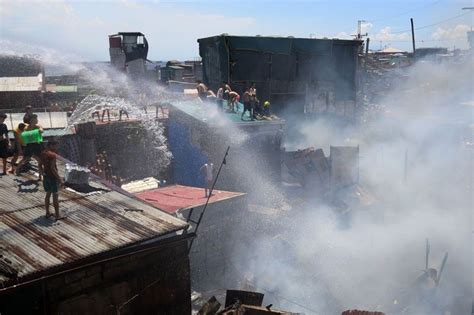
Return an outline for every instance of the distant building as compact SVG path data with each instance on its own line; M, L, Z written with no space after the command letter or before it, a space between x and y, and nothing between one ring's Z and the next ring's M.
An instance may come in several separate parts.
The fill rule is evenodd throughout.
M198 39L200 50L200 55L203 61L203 81L215 91L223 81L228 82L235 91L242 93L246 85L255 82L258 94L261 101L269 100L275 112L296 114L311 113L332 113L344 116L350 116L354 115L356 103L358 56L359 49L362 44L361 40L310 39L287 37L266 37L232 36L224 35Z
M38 182L30 180L31 174L19 178L5 176L0 187L0 238L0 314L191 314L190 275L188 251L188 241L193 234L186 233L188 224L146 203L102 180L92 179L89 186L73 187L60 191L59 198L63 219L55 222L44 217L44 193ZM59 171L63 173L64 165L61 161Z
M448 48L436 47L426 47L422 48L417 48L415 51L415 56L417 59L424 58L436 57L436 55L444 55L448 53Z
M148 43L144 35L139 32L120 32L113 35L109 35L109 49L111 64L117 69L128 73L133 77L144 77L146 70L145 62L146 63L148 51Z
M16 56L4 55L0 57L0 108L23 108L29 105L36 107L40 107L44 104L43 94L46 89L44 77L44 69L42 63L37 59L30 57L22 57Z
M160 79L163 84L167 85L169 91L179 93L183 93L185 89L194 89L196 85L196 80L202 80L202 65L201 61L186 61L182 62L175 60L167 61L166 65L160 68Z

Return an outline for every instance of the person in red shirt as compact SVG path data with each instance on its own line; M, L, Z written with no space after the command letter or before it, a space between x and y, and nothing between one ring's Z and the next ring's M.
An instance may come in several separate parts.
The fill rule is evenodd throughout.
M54 140L50 140L47 145L46 149L40 154L40 166L43 171L43 183L44 189L46 193L45 199L46 217L50 217L51 215L49 208L51 195L53 196L53 204L55 212L55 218L56 220L60 219L59 211L59 207L58 194L60 188L63 184L62 180L58 172L56 162L57 159L58 141Z

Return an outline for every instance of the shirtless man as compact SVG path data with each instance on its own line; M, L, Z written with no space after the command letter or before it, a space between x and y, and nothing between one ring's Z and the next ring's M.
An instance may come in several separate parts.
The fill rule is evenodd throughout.
M214 164L212 163L207 163L203 165L200 170L203 174L205 178L205 188L204 186L205 192L205 197L208 197L211 193L211 192L213 181Z
M197 84L196 89L197 89L199 98L203 101L205 101L207 98L207 93L208 89L206 85L200 80L196 80Z
M51 216L50 209L50 204L51 194L53 197L53 205L55 212L55 219L58 220L60 219L59 208L59 203L58 198L59 190L63 185L62 179L59 175L57 168L56 162L57 158L58 142L55 140L50 140L47 144L46 148L40 155L40 167L43 171L44 175L43 182L44 189L46 193L45 199L45 203L46 215L47 218Z

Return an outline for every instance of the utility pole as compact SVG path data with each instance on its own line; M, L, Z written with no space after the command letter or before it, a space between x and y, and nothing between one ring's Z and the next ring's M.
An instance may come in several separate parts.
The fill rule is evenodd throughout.
M413 56L415 57L415 53L416 49L415 44L415 40L414 25L413 18L410 19L411 23L411 27L412 39L413 52Z
M474 7L463 7L462 10L467 10L471 11L471 21L470 30L471 31L467 32L467 36L470 49L472 52L474 49L474 38L473 25L472 12L474 11Z
M462 10L470 10L471 12L474 11L474 7L463 7ZM471 16L471 25L470 30L473 31L472 20L472 14Z
M364 23L368 23L368 21L362 20L358 20L357 33L358 34L350 35L355 37L355 39L359 39L360 40L364 37L368 36L368 33L362 34L362 24Z

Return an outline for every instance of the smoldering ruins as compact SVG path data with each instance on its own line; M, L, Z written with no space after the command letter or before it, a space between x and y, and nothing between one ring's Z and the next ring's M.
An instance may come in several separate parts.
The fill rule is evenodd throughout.
M59 138L58 171L65 180L65 188L59 191L59 205L63 218L57 221L44 217L44 190L38 179L38 164L33 160L19 173L0 176L0 314L34 313L53 314L412 314L472 314L472 152L473 64L472 51L370 52L361 36L353 40L221 35L198 39L201 61L150 62L147 52L157 47L141 32L121 32L109 36L110 63L77 63L61 58L23 56L22 50L0 56L0 109L8 115L5 123L12 132L23 119L23 108L30 105L43 127L45 143ZM49 68L56 69L54 75L44 73Z

